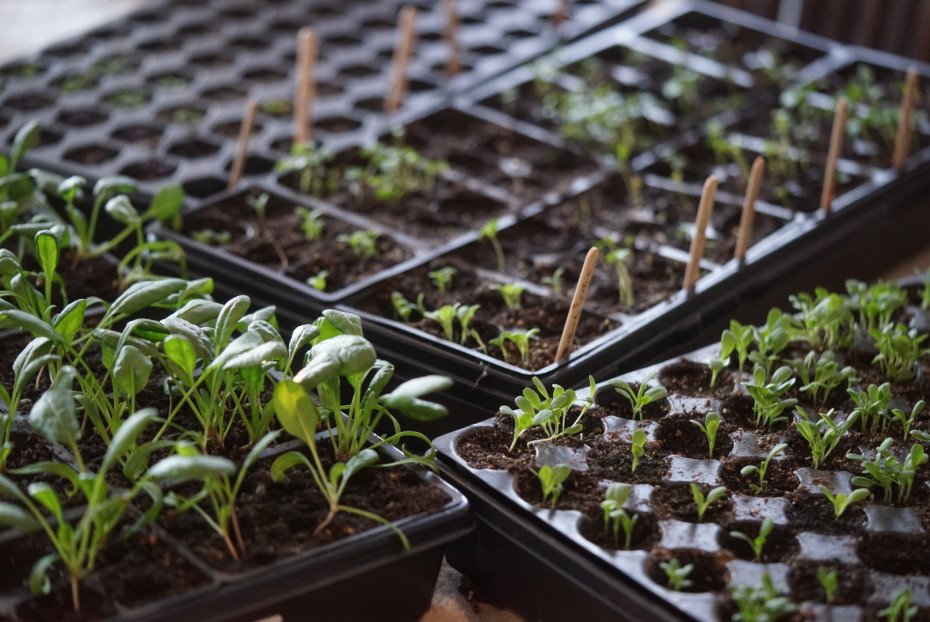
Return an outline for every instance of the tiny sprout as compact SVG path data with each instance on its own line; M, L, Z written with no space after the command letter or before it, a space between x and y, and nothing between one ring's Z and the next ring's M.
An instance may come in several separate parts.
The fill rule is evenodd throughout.
M770 427L787 419L782 413L788 408L794 406L798 401L793 398L782 399L784 394L793 386L796 380L792 375L791 369L786 366L779 367L768 380L764 367L758 365L753 371L753 382L744 385L747 391L753 400L753 409L756 416L756 427Z
M749 486L752 491L757 494L763 491L765 483L765 477L771 460L779 454L785 451L787 447L787 443L780 443L773 447L768 453L765 459L758 465L747 465L741 469L740 474L744 477L748 477L754 473L758 475L758 484L750 482Z
M832 604L835 599L838 586L838 574L836 570L820 566L817 571L817 578L825 594L825 600L827 604Z
M395 312L405 323L410 321L410 319L412 312L418 310L418 306L416 304L409 301L399 291L393 291L391 295L391 302Z
M690 487L693 499L697 508L698 522L703 522L703 518L706 512L712 504L724 498L728 491L725 486L719 486L712 489L705 497L699 486L691 482Z
M348 246L354 256L367 260L378 256L377 240L380 236L379 232L371 230L361 230L346 234L340 234L337 238L338 241Z
M222 246L230 243L232 239L232 234L228 231L217 231L210 229L202 229L191 232L191 237L196 241L202 244L213 246Z
M856 416L854 413L847 417L840 425L833 421L833 409L825 413L818 413L819 422L811 421L805 409L796 406L796 412L800 418L796 420L794 424L798 432L807 443L811 452L813 469L818 469L821 463L826 460L839 444L854 421Z
M838 520L848 507L869 497L871 493L867 488L857 488L848 494L842 493L833 494L827 487L821 485L820 490L833 506L835 517Z
M534 327L527 330L501 330L499 336L493 339L489 340L489 344L497 346L500 349L505 362L509 362L508 355L508 351L506 346L507 342L514 344L520 354L522 363L525 365L529 363L529 344L531 339L536 339L540 329Z
M247 196L245 200L248 205L254 210L258 221L264 221L267 211L267 207L270 197L268 193L264 192L257 196Z
M878 618L884 618L890 622L908 622L914 618L918 611L918 607L911 604L911 597L910 588L905 586L894 595L888 607L877 612Z
M717 434L720 423L720 415L715 412L710 412L705 415L704 423L692 419L691 423L699 428L705 436L708 442L708 457L713 459L713 456Z
M645 456L645 445L647 438L645 431L641 428L637 428L632 435L631 452L632 458L631 473L634 473L638 467L640 459Z
M440 293L446 293L451 286L453 278L457 271L456 269L450 266L448 266L429 272L428 276Z
M739 622L774 622L797 610L788 598L779 595L769 574L765 573L762 578L761 585L748 584L730 587L731 595L739 610L732 620Z
M296 207L295 212L300 217L300 228L304 235L309 240L313 240L322 238L324 227L324 223L322 219L320 211L316 209L309 209L302 207Z
M507 308L513 311L522 309L521 299L524 291L524 287L518 283L507 283L505 284L497 284L491 285L491 289L499 291Z
M635 514L631 516L622 507L631 495L632 488L629 484L613 483L608 487L601 505L603 516L604 538L607 539L608 534L612 534L614 546L619 548L620 542L620 529L624 531L624 550L630 550L632 543L633 532L639 517Z
M913 407L909 415L901 410L896 408L892 410L892 416L901 423L903 433L902 440L906 441L911 434L912 428L921 412L925 409L927 403L923 400L919 400Z
M719 359L714 358L710 360L707 364L711 372L711 378L709 386L712 388L716 385L716 382L720 372L724 369L725 363Z
M552 509L555 509L560 495L563 491L563 484L571 474L572 470L570 466L565 464L558 464L553 467L548 465L542 466L536 474L541 486L544 503L549 502Z
M613 247L613 241L601 240L607 245L612 247L604 253L604 262L613 266L617 274L619 298L619 303L624 307L629 308L633 306L635 301L632 278L629 271L629 266L632 261L632 251L627 248L619 248Z
M742 374L745 363L749 355L749 349L754 339L754 334L753 327L748 325L743 325L734 320L730 320L730 327L722 332L720 344L720 360L725 363L729 362L732 354L736 352L738 364L738 372Z
M659 563L660 567L664 572L668 580L668 587L674 591L681 591L694 584L688 577L694 569L694 565L690 563L682 566L678 559L673 558L665 562Z
M653 376L644 379L635 391L627 382L619 380L610 381L610 383L620 395L624 396L630 402L633 419L641 419L645 408L651 404L666 398L668 392L666 388L660 385L650 388L648 384Z
M325 291L327 286L327 277L329 276L329 272L325 270L322 270L315 275L307 278L306 284L318 291Z
M478 230L478 241L486 239L492 244L497 260L498 271L504 271L506 266L503 248L498 238L498 223L496 219L491 219Z
M766 517L763 521L760 527L758 536L751 538L742 532L736 531L731 531L730 536L745 542L749 545L753 553L756 562L761 562L762 558L763 550L768 538L774 527L774 523L770 517Z
M558 267L553 272L551 276L546 276L542 277L541 282L545 285L549 286L556 294L561 295L563 292L563 287L562 280L565 270L563 267Z

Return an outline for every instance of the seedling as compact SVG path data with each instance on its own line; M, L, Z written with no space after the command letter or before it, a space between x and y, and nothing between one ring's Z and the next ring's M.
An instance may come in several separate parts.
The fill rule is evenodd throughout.
M325 292L327 285L327 279L329 275L329 271L323 270L306 279L306 284L318 291Z
M739 610L732 618L734 622L775 622L794 612L796 608L787 597L780 596L769 574L765 572L762 577L760 585L747 584L730 587L731 595Z
M506 266L503 248L498 238L498 223L496 219L492 219L479 229L478 234L478 240L488 240L492 246L497 259L497 266L499 271L504 271Z
M309 209L299 206L295 208L295 214L300 218L300 228L306 239L311 240L321 239L324 231L324 223L321 212L316 209Z
M749 349L753 342L754 338L753 328L747 325L743 325L732 319L729 328L722 333L720 344L720 360L728 364L733 353L737 354L738 372L742 376L743 369L749 354Z
M626 308L632 308L635 302L632 278L629 272L629 265L632 260L632 251L627 248L614 248L604 253L604 262L613 266L617 274L619 297L619 304Z
M711 505L724 498L728 491L725 486L719 486L712 489L705 498L703 493L697 484L691 482L690 488L697 510L698 518L698 522L703 522L704 515Z
M372 192L378 201L395 201L415 192L430 193L434 190L437 178L449 167L445 162L426 158L411 147L402 145L403 133L398 129L394 134L395 145L387 145L379 142L361 150L360 155L367 163L362 167L351 167L346 170L345 177L354 195L362 197L367 189Z
M818 413L819 422L811 421L806 411L800 407L796 407L795 411L800 419L795 421L795 426L798 432L807 443L812 455L812 465L814 469L818 469L821 463L826 460L839 444L856 418L855 412L848 416L840 425L833 420L833 409L825 413Z
M565 464L558 464L554 466L544 465L535 473L540 483L543 497L543 503L549 503L552 510L555 509L559 498L564 489L563 484L571 474L572 470L570 466Z
M551 393L539 379L533 376L533 387L528 387L514 400L517 410L505 405L500 407L499 411L513 420L514 428L514 436L508 451L512 452L518 442L529 429L539 425L546 434L546 438L534 442L551 441L563 436L580 433L583 428L581 419L593 403L590 398L581 401L577 417L569 424L569 415L578 400L576 392L571 389L565 389L559 385L553 385ZM595 395L596 385L593 377L589 377L590 396Z
M255 197L250 195L245 198L245 203L252 208L256 215L256 219L260 222L264 221L266 216L268 203L270 199L270 195L264 192Z
M867 488L857 488L847 495L844 493L833 493L826 487L821 484L820 490L833 506L835 517L838 520L847 509L853 504L865 500L871 494Z
M892 395L890 382L879 385L870 384L865 391L849 389L848 393L855 406L852 414L859 417L862 431L874 434L880 430L884 433L891 421L888 415L888 411Z
M911 604L911 597L910 588L906 586L896 593L887 607L877 612L878 617L886 619L889 622L908 622L914 618L918 612L918 607Z
M711 377L709 387L712 388L716 385L717 380L720 373L725 367L725 362L717 358L710 360L707 364L711 372Z
M853 322L853 316L847 300L838 294L831 293L822 288L817 288L813 295L806 293L800 293L789 298L793 306L801 315L801 323L808 341L814 347L821 350L832 349L842 349L850 345L852 333L849 329Z
M290 154L276 163L275 170L279 172L290 173L296 173L298 177L298 188L301 193L313 196L320 196L333 187L334 183L328 172L328 167L334 156L328 148L310 143L297 143L292 146Z
M520 310L522 307L521 300L524 288L520 283L507 283L505 284L494 284L489 286L500 293L507 308L512 311Z
M745 542L749 545L753 553L755 562L761 562L762 558L763 550L768 538L774 527L774 523L770 517L766 517L760 526L759 533L756 537L752 538L742 532L736 531L731 531L730 536Z
M191 237L196 241L205 245L218 247L228 244L232 241L232 234L228 231L217 231L210 229L202 229L191 232Z
M631 447L630 449L632 457L631 469L631 473L634 473L638 467L639 461L645 454L645 445L647 438L645 431L641 428L637 428L633 433L631 439Z
M930 350L922 347L923 342L927 339L927 335L918 335L917 329L909 329L902 324L888 324L882 329L874 329L868 332L874 339L879 352L873 359L872 364L878 364L884 374L892 380L911 380L916 374L920 359L926 355Z
M694 569L694 565L689 563L683 566L678 559L673 558L665 562L658 564L665 574L667 578L669 588L674 591L681 591L692 586L693 582L688 578Z
M450 266L445 266L445 267L429 272L428 276L440 293L445 293L451 288L453 278L457 271L456 269Z
M768 312L765 325L758 327L753 327L753 338L755 342L755 349L749 353L749 359L754 365L763 367L768 375L772 372L772 367L778 359L778 355L785 349L791 340L792 318L784 313L779 309L773 309Z
M901 410L896 408L892 410L892 416L902 425L902 441L907 441L911 434L911 430L921 412L925 409L926 403L924 400L919 400L912 408L911 412L908 414Z
M668 393L667 389L660 385L650 387L649 382L653 379L654 373L648 377L643 379L635 391L627 382L620 380L612 380L609 382L620 395L624 397L629 401L631 408L631 415L634 420L642 419L644 409L651 404L659 402L667 397Z
M507 343L512 343L517 349L521 358L521 362L525 365L529 365L529 356L530 352L529 348L530 340L538 338L539 329L534 327L526 330L512 329L508 330L502 329L498 336L488 341L489 344L497 346L501 352L505 362L509 362L508 355Z
M735 140L726 136L723 125L717 120L713 120L706 123L705 128L708 145L714 154L717 163L721 165L731 161L736 164L742 177L742 181L744 185L749 178L750 168L741 145Z
M740 474L744 477L748 477L755 473L758 479L758 483L748 483L749 487L755 494L759 494L764 490L766 474L772 459L785 451L787 447L787 443L780 443L773 447L768 453L765 459L758 465L747 465L741 469Z
M376 258L379 254L377 243L380 236L379 232L371 230L358 230L348 234L340 234L337 238L338 241L346 245L354 256L361 259L371 259Z
M562 280L565 270L563 267L557 267L550 276L546 276L541 279L542 284L549 286L557 295L561 295L563 292L563 287Z
M899 504L907 501L910 495L917 468L927 462L928 458L921 444L912 445L910 450L902 461L891 451L893 439L887 437L875 451L874 456L870 459L862 455L851 453L847 454L847 458L863 463L865 474L851 478L852 485L867 488L879 487L883 490L884 498L884 503L889 504L894 498Z
M624 550L630 550L632 543L633 532L639 517L635 514L631 515L622 508L631 495L632 488L629 484L617 483L612 483L606 490L604 499L601 503L603 518L604 537L606 540L611 533L614 546L620 548L620 532L622 528L624 535Z
M794 385L796 379L792 375L790 368L783 366L777 369L769 380L763 367L758 366L754 369L753 376L754 382L744 385L748 393L753 399L753 410L756 416L755 423L757 427L769 427L788 419L782 413L787 409L796 405L797 400L793 398L783 398L784 394Z
M824 592L826 603L832 605L835 599L838 586L838 572L834 569L830 569L822 566L817 569L817 578Z
M846 289L854 310L858 313L857 327L867 333L873 330L879 330L891 323L894 313L907 304L907 295L905 290L893 284L880 282L870 286L860 281L850 279L846 283Z
M413 313L418 310L418 305L406 299L401 292L393 291L391 295L391 301L394 311L399 318L406 323L410 322L410 319Z
M794 369L803 383L799 390L810 395L814 404L823 405L835 389L843 385L847 388L853 384L856 380L855 370L849 366L840 369L835 360L835 356L832 351L825 351L815 360L815 351L810 351L803 360L794 360Z
M720 423L720 415L715 412L710 412L705 415L704 423L691 419L691 423L698 427L706 437L708 444L708 457L713 459L713 456L717 434Z

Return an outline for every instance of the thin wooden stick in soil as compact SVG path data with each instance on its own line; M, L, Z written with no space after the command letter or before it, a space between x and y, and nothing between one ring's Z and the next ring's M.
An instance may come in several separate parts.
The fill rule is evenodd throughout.
M893 159L893 165L899 171L903 170L910 150L911 125L912 113L917 92L918 76L916 69L912 67L907 70L905 87L894 148Z
M599 255L597 247L591 247L587 253L572 300L554 361L560 362L567 358L571 351L586 297Z
M459 74L462 69L461 57L462 53L459 37L460 16L458 11L457 0L443 0L446 16L446 24L444 30L444 35L448 48L449 55L446 66L446 71L449 76L454 76Z
M257 110L257 101L251 98L247 103L239 134L237 141L236 152L230 171L228 182L228 189L233 190L237 185L244 169L246 158L248 154L250 140L254 125L254 121Z
M317 60L317 38L313 28L305 27L298 32L298 49L296 70L297 80L293 110L295 129L294 144L307 144L312 137L311 109L315 95L315 71Z
M743 204L735 252L735 258L741 263L745 261L745 257L751 242L755 213L755 206L765 168L765 162L763 156L757 156L752 166L746 193Z
M718 183L716 176L711 175L704 184L695 223L695 228L690 248L690 255L684 277L683 287L687 292L692 292L700 273L700 261L703 255L706 238L706 230L712 210Z
M848 104L846 98L840 97L837 102L831 137L824 176L824 183L820 206L825 216L830 213L835 192L836 183L837 163L842 149L847 118Z
M416 7L407 5L402 8L399 19L398 36L395 47L393 59L393 75L389 92L385 100L385 112L394 113L400 106L406 93L409 79L408 72L408 67L414 44L417 11Z

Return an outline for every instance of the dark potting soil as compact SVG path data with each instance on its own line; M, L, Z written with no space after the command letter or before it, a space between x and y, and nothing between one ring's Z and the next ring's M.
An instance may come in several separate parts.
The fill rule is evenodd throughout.
M664 519L671 518L688 522L699 522L697 508L690 485L686 484L662 484L655 488L650 497L650 502L653 506L658 517ZM702 522L721 524L729 520L733 511L733 504L728 495L706 509ZM698 485L705 497L712 487L707 485Z
M232 234L232 240L221 247L226 251L301 282L327 271L326 291L338 290L411 257L412 251L382 234L376 240L377 254L373 257L360 257L354 254L347 243L337 240L339 235L349 235L359 229L328 215L320 215L325 227L321 239L308 239L300 229L301 217L296 213L293 205L277 197L269 199L265 219L259 219L254 209L237 196L197 211L186 218L183 231L187 234L205 229Z
M646 563L646 571L652 580L661 585L668 585L668 578L661 566L662 563L677 559L681 565L693 564L694 568L687 578L692 582L689 586L681 588L683 592L699 592L720 591L725 589L729 578L729 573L725 566L727 556L719 553L713 554L696 549L656 549L651 551Z
M793 599L799 601L826 602L826 596L818 580L818 572L820 568L836 571L838 583L832 604L839 605L864 605L872 588L871 581L868 573L863 567L849 564L841 564L831 561L821 561L802 560L792 563L788 575L788 581Z

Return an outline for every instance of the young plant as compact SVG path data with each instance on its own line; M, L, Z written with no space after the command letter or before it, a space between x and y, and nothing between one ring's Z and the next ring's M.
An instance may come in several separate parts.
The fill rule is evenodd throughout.
M540 484L543 498L543 503L549 503L552 510L555 509L559 498L564 489L563 484L571 474L572 470L570 466L566 464L558 464L554 466L545 465L540 468L538 472L534 472L537 477Z
M800 407L796 407L795 411L799 417L794 424L798 432L807 443L812 455L812 467L817 470L821 463L829 457L839 444L854 421L856 416L854 412L839 425L833 419L833 409L825 413L818 413L819 422L811 421L806 411Z
M835 360L835 356L832 351L825 351L815 360L815 351L810 351L803 360L795 360L793 367L803 383L799 390L810 395L812 402L816 405L823 405L835 389L841 386L847 388L856 382L855 370L850 365L840 369Z
M851 345L852 333L850 329L854 321L849 302L844 297L821 288L817 288L813 295L806 293L800 293L789 298L793 306L800 314L800 323L807 339L813 347L821 350L832 349L842 349Z
M674 591L681 591L693 585L693 581L688 578L694 569L694 565L690 563L682 566L678 559L674 558L659 564L667 578L669 588Z
M503 248L498 238L498 224L497 219L491 219L479 229L477 240L488 240L494 251L497 261L497 267L499 271L504 272L506 265Z
M521 299L525 288L520 283L507 283L505 284L494 284L489 287L494 290L498 291L501 295L504 302L507 308L512 311L516 311L522 309Z
M298 178L298 188L301 193L313 196L319 196L332 187L333 183L328 172L328 167L334 156L332 151L325 147L310 143L294 144L291 149L290 155L277 162L275 166L275 171L287 173L294 172Z
M879 330L891 323L894 313L905 306L907 302L907 294L905 290L893 284L880 282L870 286L860 281L850 279L846 283L846 289L854 310L859 315L856 323L859 329L867 333L873 330Z
M896 593L887 607L877 612L878 617L886 619L889 622L908 622L914 618L918 612L918 607L911 604L911 597L910 588L905 586Z
M228 231L217 231L210 229L201 229L190 232L192 239L204 245L218 247L228 244L232 241L232 234Z
M244 201L252 208L255 213L256 219L260 222L264 221L267 213L267 206L271 196L267 193L263 192L257 196L248 195Z
M620 548L620 532L622 529L624 536L624 550L630 550L632 543L633 532L639 517L635 514L631 515L622 508L631 495L632 488L629 484L617 483L612 483L606 490L604 499L601 504L603 519L604 539L611 535L615 547Z
M926 403L924 400L919 400L912 408L909 414L897 408L893 409L891 415L902 425L902 441L907 441L911 434L911 430L921 412L925 409Z
M703 518L706 512L712 504L724 498L727 493L726 487L720 486L713 488L705 497L699 486L695 483L691 483L690 488L694 502L697 508L698 522L703 522Z
M654 374L642 380L635 391L627 382L620 380L611 380L609 382L619 394L629 401L631 408L631 415L634 420L642 419L644 409L651 404L659 402L667 397L668 393L667 389L661 385L650 387L649 383L654 376Z
M713 459L714 447L715 449L716 438L721 419L719 414L715 412L708 412L705 416L704 423L691 419L691 423L699 428L706 437L708 444L708 457Z
M379 253L377 242L380 236L379 232L372 230L359 230L346 234L341 234L337 236L337 240L347 246L355 257L362 259L372 259L378 257Z
M740 474L744 477L748 477L756 473L758 479L758 483L749 482L749 487L756 495L764 491L765 479L771 460L785 451L787 447L787 443L781 443L774 446L768 453L765 459L758 465L747 465L741 469Z
M632 278L629 271L629 266L633 258L632 251L628 248L611 248L605 252L603 256L605 263L614 267L617 275L617 279L619 295L619 304L625 308L632 308L635 302Z
M727 136L722 123L716 119L706 123L705 127L706 133L706 140L714 155L718 165L724 165L731 161L737 165L742 179L741 184L747 183L750 175L750 168L742 147L736 140Z
M863 463L865 474L851 478L852 485L867 488L877 487L883 489L884 503L888 504L895 500L899 503L907 502L911 492L917 468L927 462L928 458L921 443L913 445L902 461L891 450L893 439L887 437L875 451L871 460L864 455L851 453L847 454L847 458Z
M549 286L557 295L561 295L563 292L563 285L562 281L565 270L563 267L557 267L550 276L546 276L541 279L542 284Z
M707 365L711 372L711 378L709 383L709 387L712 388L716 385L717 380L720 373L725 367L726 363L718 358L715 358L708 361Z
M400 131L394 131L395 144L389 145L379 142L361 150L360 155L367 163L362 167L350 167L345 174L351 190L357 196L362 196L366 190L372 192L378 201L395 201L415 192L431 193L435 187L437 179L449 167L445 162L426 158L413 148L402 144L404 134Z
M329 271L323 270L306 279L306 284L318 291L325 292L327 285L327 279L329 275Z
M771 309L768 314L764 325L757 327L753 327L753 339L755 343L755 349L749 353L749 359L754 365L763 367L768 375L772 372L772 368L777 361L781 352L787 347L791 340L792 322L793 318L785 314L779 309Z
M920 361L930 350L921 346L927 338L927 334L919 335L916 329L909 329L902 324L888 324L882 329L873 329L869 333L875 341L878 353L872 360L873 365L878 364L884 374L892 380L911 380L916 374Z
M739 611L731 618L735 622L776 622L794 612L796 608L788 598L780 595L775 587L770 576L767 572L763 574L760 585L746 584L730 587L731 596Z
M309 240L316 240L321 239L324 231L324 224L321 212L316 209L309 209L299 206L295 208L295 214L300 218L300 228L305 238Z
M838 586L838 572L834 569L830 569L822 566L817 569L817 578L824 592L826 604L832 605L835 599Z
M884 383L880 385L870 384L866 390L849 389L848 393L855 407L851 415L859 417L862 431L874 434L880 430L884 433L891 421L888 412L892 396L890 383Z
M753 372L753 382L744 385L753 401L753 410L756 416L755 423L757 427L770 427L788 419L782 413L787 409L796 405L797 400L793 398L784 398L785 393L793 386L796 380L792 375L791 369L786 366L779 367L772 375L771 379L768 378L764 368L757 366Z
M631 439L631 447L630 449L632 458L631 469L631 473L634 473L638 467L640 459L645 456L645 445L647 438L645 431L641 428L637 428L633 433Z
M570 423L569 415L578 400L576 392L571 389L565 389L559 385L553 385L551 393L535 375L532 381L534 386L525 388L521 394L514 399L517 410L505 405L500 407L499 412L513 419L514 429L514 437L507 451L512 452L520 438L531 428L538 426L548 435L538 442L555 440L559 437L578 433L582 431L581 419L592 405L591 397L581 402L577 417ZM593 377L589 377L590 396L595 395L596 385Z
M747 543L750 547L753 553L755 562L761 562L765 544L774 527L774 523L770 517L766 517L760 526L759 532L757 536L752 538L742 532L736 531L730 531L730 537L741 540Z
M450 266L445 266L445 267L429 272L428 276L434 285L440 293L445 293L451 288L453 278L457 272L457 270Z
M521 330L517 329L507 330L502 329L497 338L489 340L488 344L497 346L500 350L504 358L505 362L509 362L508 357L507 343L512 343L520 353L521 361L524 365L529 365L529 343L531 339L536 339L540 329L534 327L527 330Z
M731 355L736 353L738 366L737 371L741 376L746 361L749 355L749 351L754 339L754 334L753 327L741 324L735 320L731 320L729 328L722 333L720 344L720 360L728 364L731 359Z
M847 495L844 493L833 493L826 487L822 485L819 488L824 495L831 503L834 509L835 519L839 519L846 510L853 504L865 500L871 494L867 488L857 488Z

